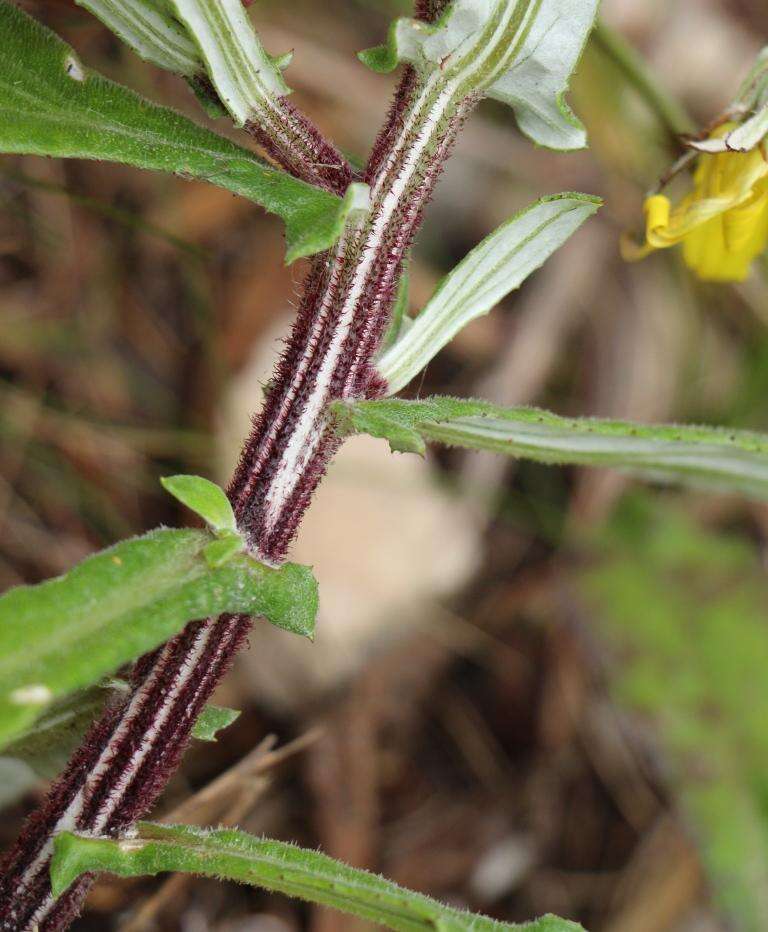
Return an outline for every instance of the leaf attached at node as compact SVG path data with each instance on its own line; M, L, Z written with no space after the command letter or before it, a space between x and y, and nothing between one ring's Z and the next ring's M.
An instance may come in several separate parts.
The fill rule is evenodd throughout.
M6 0L0 0L0 44L4 53L0 62L0 152L94 159L126 163L141 168L174 173L181 177L210 182L251 200L285 221L287 262L328 249L339 238L349 215L364 206L366 185L355 184L344 199L278 170L256 155L169 109L152 103L84 67L73 50L57 36Z
M162 487L205 521L214 532L230 531L237 532L235 516L230 503L224 491L216 484L202 477L191 475L177 475L161 478Z
M682 425L648 425L588 418L565 418L532 407L504 408L482 401L437 396L420 401L393 399L335 404L334 409L342 430L363 432L389 440L395 450L410 448L419 453L427 441L474 449L487 450L542 463L588 465L620 469L656 481L679 483L741 494L768 501L768 437L755 433L713 427Z
M481 915L468 913L402 887L369 872L350 867L321 853L279 841L255 837L234 829L204 829L188 826L139 823L135 834L123 839L83 836L64 831L55 837L51 874L53 895L58 897L83 873L105 871L126 877L152 875L167 871L180 871L242 882L340 910L394 930L437 932L584 932L578 924L550 916L522 925L502 923Z
M586 144L586 130L564 101L568 85L595 21L600 0L452 0L439 20L433 23L401 17L392 24L386 44L360 52L359 57L368 68L383 73L391 71L401 62L408 62L424 75L442 74L446 83L452 82L469 91L480 91L513 107L521 131L537 144L560 150L582 149Z
M272 624L311 638L317 607L317 586L309 568L290 563L273 569L240 552L222 564L212 567L205 550L216 539L206 531L161 529L122 543L87 559L66 574L35 586L17 586L0 597L0 746L29 727L56 698L91 685L177 634L188 622L228 612L265 616Z

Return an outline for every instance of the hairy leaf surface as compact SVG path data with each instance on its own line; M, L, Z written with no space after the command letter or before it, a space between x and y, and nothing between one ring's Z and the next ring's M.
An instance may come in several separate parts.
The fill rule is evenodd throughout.
M349 210L360 206L354 195L344 200L274 168L251 152L198 125L170 109L150 103L129 90L83 67L72 48L6 0L0 0L0 45L4 50L0 65L0 152L108 160L207 181L249 198L285 222L288 261L329 248L339 237Z
M309 569L291 563L274 570L241 553L213 567L204 552L214 538L204 531L162 529L119 544L84 561L67 574L35 586L21 586L10 590L0 598L0 742L4 743L32 723L54 698L87 686L172 637L190 621L227 612L266 616L273 624L311 637L317 604L316 585Z
M740 493L759 499L768 499L768 437L754 433L711 427L664 425L644 425L618 421L565 418L534 408L501 408L487 402L438 397L419 401L395 399L335 405L340 427L388 439L395 450L423 453L426 441L492 451L546 463L602 466L627 470L655 480L680 482Z
M452 908L365 871L349 867L318 852L302 849L283 842L256 838L236 830L208 830L185 826L173 826L139 823L137 836L120 841L62 833L56 837L51 872L54 895L60 895L82 872L105 871L123 876L140 876L167 871L181 871L243 882L338 909L401 932L414 932L421 929L445 932L579 932L581 926L549 915L524 926L507 924Z

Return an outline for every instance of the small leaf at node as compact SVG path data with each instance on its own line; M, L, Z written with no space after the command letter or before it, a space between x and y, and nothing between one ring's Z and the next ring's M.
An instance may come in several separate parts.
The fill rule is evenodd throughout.
M161 483L164 488L184 505L204 519L215 532L228 531L237 532L236 520L232 507L223 490L216 484L202 477L191 475L178 475L160 478Z
M238 710L209 704L203 710L192 729L192 737L198 740L209 742L215 742L217 733L232 724L242 713Z

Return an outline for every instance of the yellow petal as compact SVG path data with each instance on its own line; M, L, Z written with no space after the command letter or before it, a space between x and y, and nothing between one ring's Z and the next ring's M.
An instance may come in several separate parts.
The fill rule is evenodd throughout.
M764 149L759 147L746 153L726 152L699 155L693 179L693 190L673 209L667 196L659 195L649 196L644 205L646 220L646 243L641 245L623 236L621 244L622 257L631 261L642 258L654 250L668 248L683 241L685 262L701 277L710 280L741 280L747 276L752 261L768 245L768 163ZM724 136L733 128L733 124L723 124L713 135Z
M693 231L684 241L684 260L702 279L712 281L743 281L748 275L752 262L768 246L768 191L764 182L760 182L749 201L715 218Z
M626 261L633 262L644 258L656 249L673 243L665 243L660 246L655 243L662 237L664 230L668 225L671 208L670 200L662 195L655 195L645 199L644 210L646 218L646 236L647 242L643 244L637 242L634 238L627 234L622 235L620 242L621 257Z

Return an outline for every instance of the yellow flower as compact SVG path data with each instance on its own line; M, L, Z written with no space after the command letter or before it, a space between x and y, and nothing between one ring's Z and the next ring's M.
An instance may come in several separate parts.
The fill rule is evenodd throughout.
M768 164L763 144L748 152L727 151L714 153L702 153L698 158L692 191L674 208L665 195L654 195L647 198L644 206L646 221L646 242L641 246L624 237L622 241L622 256L629 261L641 259L654 250L667 248L682 242L685 263L702 279L712 281L742 281L747 277L752 261L768 246ZM722 138L735 127L733 123L721 125L712 138Z

